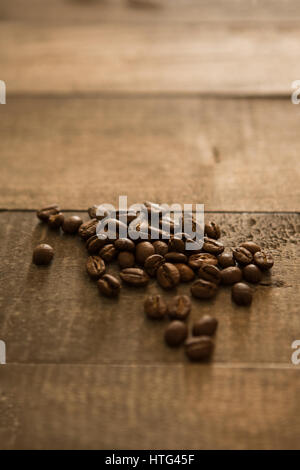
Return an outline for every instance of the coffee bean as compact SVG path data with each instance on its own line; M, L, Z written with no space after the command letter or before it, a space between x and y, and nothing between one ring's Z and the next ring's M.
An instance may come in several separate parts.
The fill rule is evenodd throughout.
M155 250L155 253L160 255L163 256L168 252L168 245L164 242L160 240L156 240L158 241L153 242L153 246Z
M105 263L101 257L96 255L93 255L88 257L86 264L86 268L87 272L92 279L99 279L105 272Z
M128 284L134 286L139 287L144 286L149 282L149 278L145 271L143 269L137 268L126 268L121 271L120 276L123 281Z
M116 277L113 276L108 274L104 274L104 275L101 279L97 281L99 292L108 297L114 297L118 295L120 291L121 287L121 285L119 281Z
M235 266L235 261L232 252L224 252L217 256L218 262L218 264L223 268L225 268Z
M187 257L185 254L178 252L168 252L165 256L165 258L167 262L176 263L186 263L187 261Z
M112 244L107 244L100 250L99 254L102 259L106 262L108 263L112 261L116 257L117 253L117 251L114 245Z
M221 234L220 227L213 221L211 221L206 224L205 223L205 227L204 232L206 236L213 239L217 239L220 238Z
M253 256L251 252L245 248L243 247L239 247L232 250L233 254L234 257L237 262L242 265L246 265L251 263L253 259Z
M260 269L265 270L271 269L274 263L273 256L272 258L271 254L264 251L259 251L254 254L254 262Z
M100 205L101 206L96 205L94 205L89 208L88 209L88 213L91 219L97 218L95 219L101 220L109 216L110 212L108 210ZM102 207L103 211L103 215L97 215L98 207L100 211Z
M165 317L167 313L167 306L163 298L159 295L150 295L145 299L144 306L145 313L151 318L154 319L161 319Z
M246 281L253 283L257 283L261 281L262 277L262 273L261 271L256 265L252 264L249 264L243 268L243 276Z
M224 246L222 243L214 239L206 237L204 237L204 241L202 249L206 252L209 253L216 255L217 255L223 252L225 247Z
M173 297L168 303L168 313L171 319L175 319L182 320L186 319L189 314L191 310L191 302L189 296L185 295L180 295Z
M157 280L161 287L165 289L170 289L174 287L179 284L180 280L180 275L178 269L173 264L169 263L165 263L158 268L157 273Z
M240 268L236 267L230 267L223 269L221 272L221 280L222 284L229 285L239 282L242 278L242 272Z
M146 241L142 242L140 242L136 247L136 259L138 264L144 265L145 262L148 257L154 254L155 254L155 250L153 246L150 242Z
M104 234L99 234L99 236L96 234L87 239L86 244L87 251L91 254L97 254L108 242L107 238Z
M192 329L192 332L194 336L212 336L215 332L217 328L218 324L218 320L215 318L209 315L204 315L203 317L195 322Z
M180 263L176 263L175 265L177 268L179 272L180 276L180 281L183 282L189 282L194 279L195 275L194 271L188 266L185 264Z
M36 247L33 252L33 262L37 265L48 265L51 261L52 260L54 255L54 251L52 247L50 245L46 244L41 244L37 246Z
M151 277L155 277L157 269L164 263L165 263L165 260L163 256L156 254L155 254L148 257L145 262L144 267L146 271Z
M49 217L52 215L58 214L60 211L60 209L58 205L57 204L53 204L53 205L48 206L38 210L36 214L38 218L42 221L48 221Z
M75 216L70 216L64 219L62 226L63 231L68 234L74 234L78 232L79 227L81 227L83 223L82 219L78 216L74 215Z
M213 255L208 253L200 253L196 254L193 254L189 257L188 262L189 266L194 269L198 269L202 267L205 264L215 265L215 267L218 263L218 262L217 258Z
M179 346L184 342L187 337L188 333L188 330L186 324L180 321L176 320L171 322L170 322L165 331L165 332L164 336L166 344L170 346L171 347L175 347Z
M119 238L114 242L115 248L119 251L126 251L131 252L135 251L135 245L133 241L127 238Z
M201 278L208 281L213 282L216 284L219 284L221 280L221 273L219 269L215 266L214 265L204 264L200 269L199 267L198 274L199 278Z
M261 247L259 245L252 241L248 241L240 244L240 247L246 248L249 251L253 254L254 254L258 251L261 251Z
M202 299L209 299L215 296L218 290L217 285L213 282L207 281L203 279L198 279L192 284L191 288L191 292L194 297Z
M51 229L58 229L62 225L64 221L64 217L63 213L59 212L61 213L50 215L48 219L48 224Z
M208 358L212 355L214 348L214 343L209 336L198 336L200 337L195 337L188 339L185 343L185 350L186 354L189 359L194 361L203 360Z
M121 269L132 268L134 267L135 263L135 257L133 253L131 252L123 251L118 254L118 259L117 257L118 263Z
M168 246L168 251L171 252L179 252L184 253L185 249L185 241L179 238L173 237L169 239Z
M82 224L79 228L78 232L81 238L85 240L95 235L96 235L96 230L97 224L100 222L95 218L92 219Z
M246 284L242 282L238 282L232 286L232 297L233 301L239 305L250 305L252 301L252 289Z

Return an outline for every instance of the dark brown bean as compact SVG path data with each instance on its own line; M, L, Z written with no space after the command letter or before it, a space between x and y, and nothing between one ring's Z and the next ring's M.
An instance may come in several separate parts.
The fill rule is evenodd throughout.
M215 296L218 290L217 285L213 282L207 281L203 279L198 279L192 284L191 288L191 292L194 297L202 299L209 299Z
M148 276L144 270L139 268L126 268L121 271L120 276L123 281L128 284L132 286L139 287L145 286L149 281L149 277Z
M212 355L214 348L214 343L209 336L198 336L200 337L195 337L188 339L185 343L185 350L187 357L191 360L195 361L207 359Z
M179 284L180 280L180 275L178 269L173 264L169 263L165 263L158 268L157 273L157 280L161 287L165 289L170 289L174 287Z
M239 305L250 305L252 301L252 289L246 284L242 282L241 282L234 284L232 287L232 297L233 301Z
M221 280L221 273L219 269L215 266L214 265L204 264L200 269L199 267L198 274L199 278L201 278L208 281L213 282L216 284L219 284Z
M79 227L81 227L83 222L81 218L79 216L73 215L75 216L70 216L65 218L63 223L62 226L62 230L67 234L74 234L78 232Z
M95 205L94 205L89 208L88 209L88 213L91 219L95 218L99 220L101 220L110 215L108 214L110 214L108 210L100 205L101 206ZM101 207L103 210L103 215L97 215L98 207L101 211Z
M196 254L193 254L189 257L188 262L189 266L194 269L198 269L202 267L205 264L215 265L215 267L218 263L218 262L217 258L213 255L208 253L200 253Z
M167 313L167 307L166 303L163 298L159 295L150 295L145 299L144 306L145 313L151 318L154 319L161 319L165 317Z
M224 246L222 243L214 239L206 237L204 237L204 241L202 249L206 252L209 253L216 255L218 255L223 252L225 247Z
M154 255L149 256L146 260L144 264L144 268L148 274L149 275L152 277L155 277L157 270L161 265L165 263L165 261L164 257L158 254L154 254Z
M87 252L88 250L89 254L97 254L102 248L104 246L108 243L108 240L106 236L101 234L98 236L97 234L87 239L86 244Z
M185 295L180 295L173 297L168 303L168 313L171 319L185 320L189 314L191 310L191 302L189 296Z
M258 251L261 251L261 247L259 245L252 241L248 241L240 244L240 247L246 248L249 251L253 254L254 254Z
M127 238L118 238L114 243L115 246L118 251L123 251L134 252L135 250L135 243L131 240Z
M260 269L256 265L252 264L249 264L243 268L243 276L246 281L253 283L257 283L261 281L262 277L262 273Z
M34 249L33 254L33 262L37 265L48 265L52 260L54 255L54 251L52 247L50 245L46 244L40 244Z
M185 249L185 243L183 239L173 237L169 239L168 246L168 251L173 252L180 252L184 253Z
M209 315L204 315L203 317L195 322L192 329L192 332L194 336L212 336L215 332L217 328L218 324L218 320L216 318Z
M264 251L259 251L254 254L254 262L260 269L265 270L271 269L274 263L274 262L273 258L271 254Z
M57 229L61 227L64 221L64 214L60 212L61 213L50 215L48 219L48 224L51 229Z
M160 240L156 240L158 241L153 242L153 246L155 250L155 253L160 255L163 256L168 252L168 245L164 242Z
M92 279L98 279L104 275L105 271L105 263L101 257L96 255L93 255L88 257L86 264L86 268L87 272Z
M218 262L218 264L223 268L231 267L235 266L235 261L232 252L224 252L217 256Z
M133 253L132 252L122 251L118 254L118 263L121 269L131 268L134 267L135 263L135 257Z
M194 279L195 275L194 271L188 266L185 264L180 263L176 263L175 265L177 268L179 272L180 276L180 282L189 282Z
M114 245L112 244L107 244L100 250L99 254L102 259L106 262L108 263L114 260L117 254L117 251Z
M218 225L213 221L211 221L206 224L205 223L205 227L204 232L206 236L213 239L217 239L220 238L221 234L221 231L219 225Z
M121 288L121 284L117 278L113 276L108 274L104 274L104 275L101 279L97 281L98 288L101 294L102 294L108 297L114 297L118 296Z
M140 242L136 247L136 259L138 264L144 265L145 262L148 257L154 254L155 254L155 250L153 246L150 242L146 241L142 242Z
M36 214L38 218L42 221L48 221L49 217L52 215L58 214L60 211L60 209L58 205L57 204L53 204L38 210Z
M168 252L165 256L166 261L172 263L186 263L187 261L187 257L184 253L176 252Z
M242 272L240 268L238 267L230 267L223 269L221 272L221 280L222 284L229 285L239 282L242 278Z
M96 230L97 224L100 222L95 218L88 221L79 226L78 232L81 238L85 240L95 235L96 235Z
M170 322L165 331L164 337L165 339L166 344L171 347L175 347L179 346L184 342L187 337L188 333L188 330L186 324L180 321L176 320L171 322Z
M239 247L232 250L233 254L234 257L237 262L242 265L246 265L251 263L253 259L253 256L251 252L245 248L243 247Z

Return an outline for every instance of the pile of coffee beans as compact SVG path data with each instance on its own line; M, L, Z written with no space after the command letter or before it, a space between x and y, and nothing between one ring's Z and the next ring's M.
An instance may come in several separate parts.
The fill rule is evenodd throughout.
M272 268L274 262L272 256L253 241L246 241L239 246L228 249L220 241L221 229L213 220L205 223L203 248L191 251L186 249L186 241L193 242L185 233L178 234L174 232L175 223L170 219L171 234L169 239L164 239L164 232L160 229L155 231L155 239L152 239L154 231L151 227L143 234L147 239L132 240L129 233L128 238L111 239L106 235L97 236L96 230L99 219L111 216L107 212L101 217L97 216L97 205L88 208L89 219L86 223L78 216L65 216L57 204L37 210L37 217L54 230L62 229L66 234L78 234L85 244L88 255L86 263L86 270L91 279L96 281L100 293L107 297L117 297L121 291L122 284L135 287L145 287L153 277L164 290L172 290L182 283L192 282L190 289L191 294L194 298L205 300L214 298L221 286L231 286L231 298L237 305L248 306L252 303L253 291L249 284L256 284L260 282L264 272ZM212 337L217 327L217 319L207 315L193 324L190 336L188 332L187 322L191 309L191 301L188 295L176 295L167 304L161 295L150 295L145 299L144 310L148 317L155 320L169 318L170 322L165 331L165 343L174 348L184 343L186 355L191 360L201 360L210 357L214 348ZM54 249L46 244L40 244L33 251L33 262L38 265L48 265L54 257ZM145 202L148 212L156 211L162 220L164 214L157 203ZM107 272L108 264L116 260L120 270L119 278ZM112 221L118 229L123 223L117 215ZM127 216L128 225L137 217L128 211Z

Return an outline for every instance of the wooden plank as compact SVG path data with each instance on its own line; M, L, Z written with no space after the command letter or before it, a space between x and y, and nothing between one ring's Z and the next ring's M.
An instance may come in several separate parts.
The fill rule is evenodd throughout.
M0 404L1 416L0 427L1 449L192 449L299 449L300 435L300 409L299 398L300 374L297 368L287 370L267 369L230 369L197 365L177 366L156 365L152 366L63 366L53 365L27 366L0 366L1 399Z
M53 233L38 223L34 213L2 212L0 216L1 237L0 258L1 273L0 338L7 343L7 363L45 363L120 364L187 363L182 349L172 350L165 346L163 339L165 323L149 321L143 313L143 302L146 295L154 292L161 293L168 299L176 292L188 293L189 286L180 285L177 291L166 293L153 281L146 289L135 290L124 286L119 300L104 299L99 294L95 283L89 279L85 271L86 250L78 238ZM215 314L220 322L214 358L215 363L254 363L261 364L276 363L287 365L291 363L291 344L300 334L299 307L299 215L261 214L213 214L214 219L222 225L226 246L232 247L247 239L254 239L272 251L275 261L272 277L266 276L264 284L255 288L254 300L251 308L242 308L232 304L229 289L222 288L213 302L202 302L194 299L190 323L204 314ZM42 242L48 242L54 247L56 254L52 265L46 268L39 268L31 263L32 248ZM109 272L118 272L114 266L109 266Z
M0 176L0 207L11 209L31 209L58 199L64 208L86 209L90 204L105 202L117 203L119 194L126 194L131 204L148 200L171 203L205 203L206 210L295 211L299 209L300 192L299 185L299 163L300 143L298 136L298 107L285 100L251 99L232 100L226 99L107 98L90 97L85 99L14 98L0 108L0 152L2 164Z

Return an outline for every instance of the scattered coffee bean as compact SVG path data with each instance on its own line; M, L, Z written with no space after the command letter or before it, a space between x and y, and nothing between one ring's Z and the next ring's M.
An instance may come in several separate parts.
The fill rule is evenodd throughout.
M230 267L223 269L221 272L221 280L222 284L229 285L239 282L242 278L242 272L240 268L238 267Z
M194 336L212 336L215 332L217 328L218 324L218 320L216 318L209 315L204 315L203 317L195 322L192 329L192 332Z
M271 254L264 251L259 251L254 254L254 262L260 269L265 270L271 269L274 263L274 262L273 258Z
M101 220L106 217L108 217L110 213L109 212L105 207L96 205L93 205L88 209L88 213L91 219L97 218L95 219ZM99 215L97 215L98 207L99 209ZM100 215L100 210L102 210L102 215Z
M232 297L233 301L239 305L250 305L252 301L252 289L246 284L242 282L238 282L232 286Z
M89 254L97 254L108 242L107 238L105 235L101 234L98 236L99 235L94 235L87 239L86 244L87 252L88 250Z
M116 277L113 276L105 273L101 279L97 281L98 288L101 294L102 294L108 297L114 297L118 295L120 291L121 287L121 285L119 281Z
M217 285L213 282L207 281L203 279L198 279L192 284L191 288L191 292L194 297L202 299L209 299L215 296L218 290Z
M189 266L194 269L198 269L202 267L205 264L215 265L215 267L218 263L218 259L213 255L208 253L199 253L197 254L193 254L189 257L188 262Z
M119 251L126 251L131 252L135 251L135 243L131 240L127 238L119 238L114 242L115 248Z
M112 244L107 244L100 250L99 254L102 259L106 262L109 263L114 260L117 254L117 251L114 245Z
M96 255L93 255L88 257L86 264L86 269L89 275L92 279L99 279L105 272L105 263L101 257Z
M128 284L136 287L140 287L144 286L149 282L149 278L145 271L143 269L137 268L126 268L121 271L120 276L123 281Z
M85 240L95 235L96 235L96 230L97 224L100 222L95 218L92 219L84 223L79 227L78 232L81 238Z
M189 296L185 295L180 295L173 297L168 303L168 313L171 319L175 319L182 320L186 319L189 314L191 310L191 302Z
M131 268L134 267L135 263L135 257L133 253L132 252L122 251L118 254L118 263L121 269Z
M243 268L243 276L246 281L253 283L257 283L261 281L262 277L262 273L261 271L256 265L252 264L249 264Z
M144 306L145 313L151 318L154 319L161 319L165 317L167 313L167 306L163 298L159 295L150 295L145 299Z
M37 211L37 217L42 221L48 221L49 217L52 215L58 214L60 211L60 209L58 205L57 204L53 204L53 205L48 206Z
M166 261L172 263L186 263L187 261L187 257L185 254L178 252L168 252L165 256Z
M219 284L221 280L221 273L219 269L215 266L214 265L204 264L200 269L199 267L198 274L199 278L201 278L208 281L213 282L216 284Z
M153 246L150 242L146 241L142 242L140 242L136 247L136 259L138 264L144 265L145 262L148 257L154 254L155 254L155 250Z
M194 279L195 275L194 271L188 266L185 264L180 263L176 263L175 265L177 268L179 272L180 276L180 281L183 282L189 282Z
M211 221L206 224L205 223L205 227L204 232L206 236L213 239L217 239L220 238L221 234L221 231L219 225L218 225L213 221Z
M240 247L246 248L249 251L253 254L254 254L258 251L261 251L261 247L259 245L252 241L248 241L240 244Z
M214 343L209 336L198 336L200 337L195 337L188 339L185 343L185 350L187 357L191 360L195 361L207 359L212 355L214 348Z
M253 256L251 252L245 248L243 247L239 247L232 250L233 254L234 257L237 262L242 265L246 265L251 263L253 259Z
M166 344L172 347L176 347L181 345L185 340L186 339L188 334L188 330L186 324L180 321L176 320L170 322L165 331L164 337L165 339Z
M149 256L146 260L144 264L144 268L148 274L149 275L152 277L155 277L157 270L161 265L165 263L165 261L164 257L158 254L154 254L154 255Z
M82 219L78 216L74 215L75 216L70 216L64 219L62 226L63 231L68 234L74 234L78 232L79 227L81 227L83 223Z
M56 229L60 228L64 221L64 217L63 213L59 212L58 214L54 214L49 216L48 220L48 224L51 229Z
M155 250L155 253L160 255L163 256L168 252L168 245L164 242L160 240L156 240L158 241L153 242L153 246Z
M231 267L235 266L235 261L232 252L224 252L217 256L218 262L218 264L223 268Z
M225 247L224 246L222 243L214 239L206 237L204 237L204 241L202 249L206 252L209 253L216 255L218 255L223 252Z
M33 262L37 265L48 265L51 261L52 260L54 255L54 251L52 247L50 245L46 244L41 244L37 246L36 247L33 252Z
M173 237L169 239L168 246L168 251L173 252L180 252L184 253L185 249L185 241L182 239L174 237Z
M174 265L170 263L165 263L158 268L157 273L157 280L161 287L165 289L170 289L174 287L179 284L180 280L180 275L178 270L175 265Z

